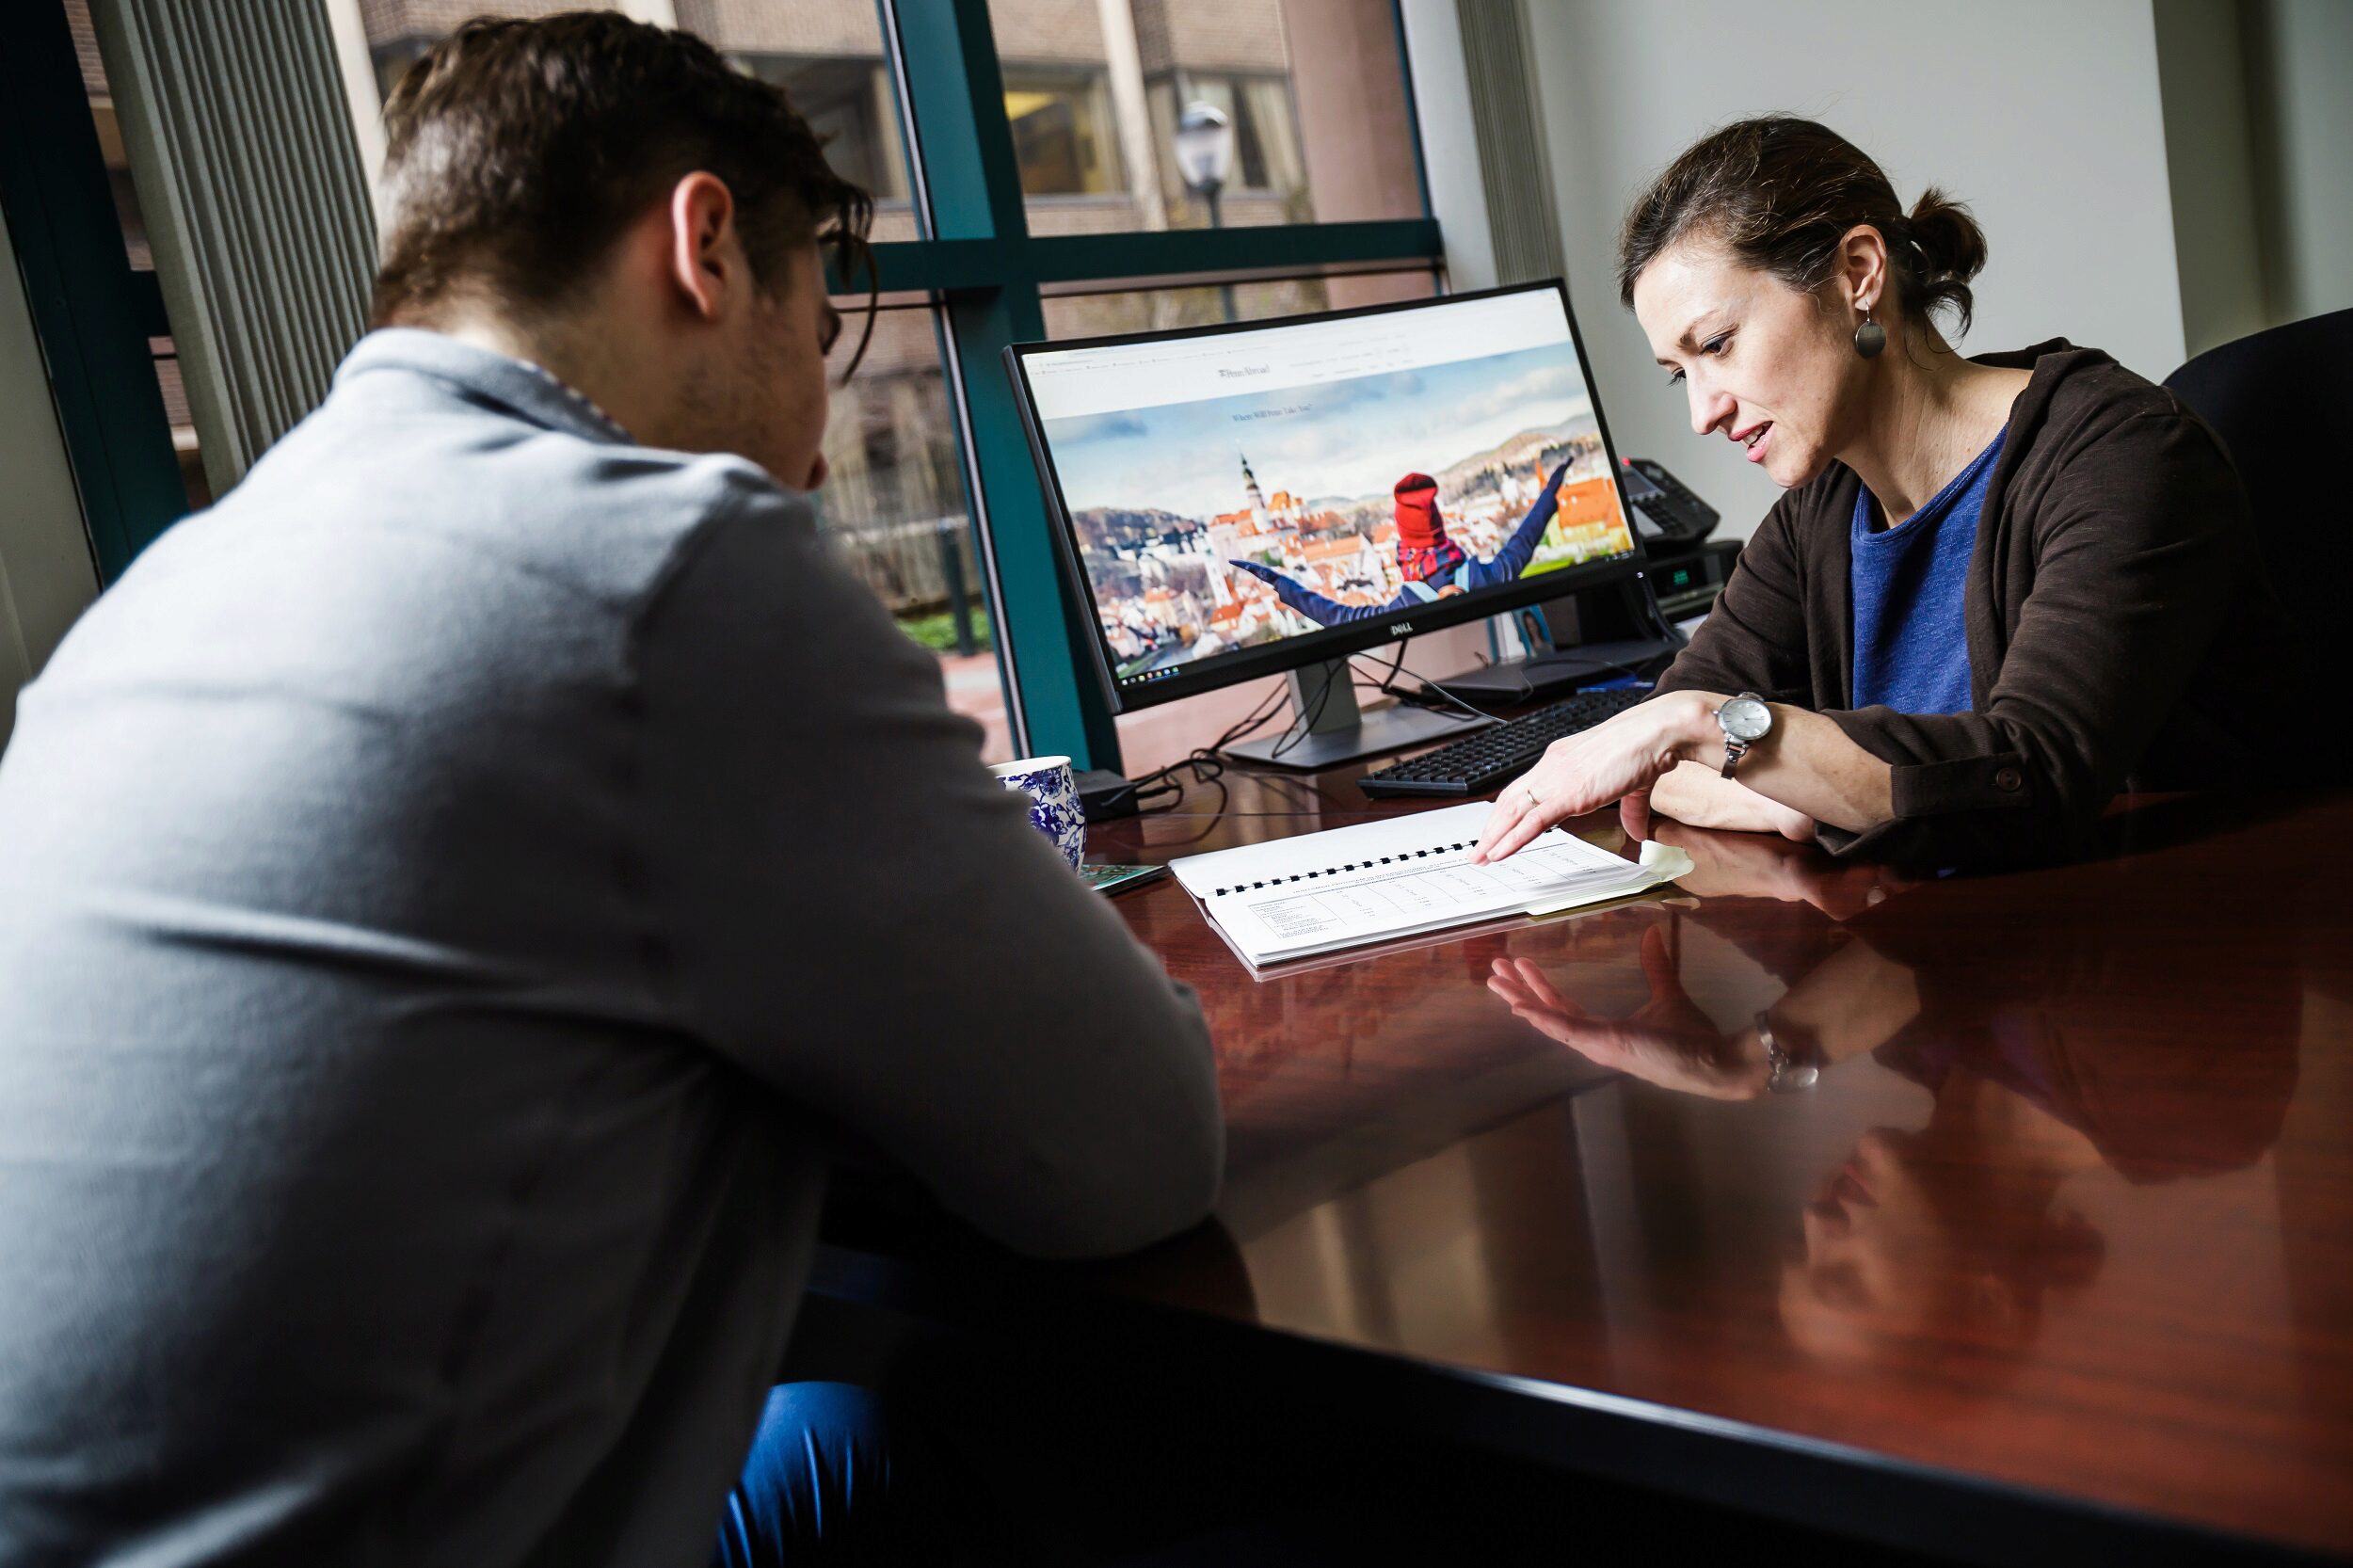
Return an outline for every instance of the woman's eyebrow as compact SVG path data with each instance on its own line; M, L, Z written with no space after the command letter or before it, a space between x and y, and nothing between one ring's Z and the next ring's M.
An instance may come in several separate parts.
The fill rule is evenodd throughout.
M1722 307L1711 307L1709 311L1704 312L1689 324L1675 342L1674 346L1695 351L1699 348L1702 337L1714 337L1714 331L1703 333L1700 327L1712 316L1722 313ZM1655 362L1663 366L1672 366L1673 361L1661 357L1656 359Z

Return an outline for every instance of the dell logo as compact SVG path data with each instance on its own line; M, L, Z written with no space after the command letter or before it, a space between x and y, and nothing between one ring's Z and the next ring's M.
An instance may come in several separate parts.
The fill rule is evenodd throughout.
M1401 621L1392 625L1388 630L1390 635L1394 637L1402 637L1412 633L1413 628L1410 621Z

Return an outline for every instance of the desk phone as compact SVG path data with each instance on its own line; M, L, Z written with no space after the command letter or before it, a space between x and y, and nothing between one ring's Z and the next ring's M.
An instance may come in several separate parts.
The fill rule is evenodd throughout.
M1668 545L1690 545L1706 537L1719 522L1719 514L1658 463L1642 457L1624 460L1622 479L1625 498L1633 505L1635 529L1645 541Z

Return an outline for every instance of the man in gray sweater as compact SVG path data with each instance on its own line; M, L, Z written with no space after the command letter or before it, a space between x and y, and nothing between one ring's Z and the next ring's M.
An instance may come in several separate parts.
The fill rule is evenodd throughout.
M88 615L23 700L0 798L0 1564L701 1563L764 1404L809 1262L832 1128L862 1134L983 1232L1046 1257L1114 1254L1194 1224L1213 1201L1223 1134L1203 1019L977 762L975 728L946 710L936 667L827 555L802 493L822 482L825 346L841 324L824 297L820 240L856 251L869 210L781 97L693 40L604 16L473 25L414 67L389 104L391 211L374 333L344 363L330 396L216 507L173 529Z

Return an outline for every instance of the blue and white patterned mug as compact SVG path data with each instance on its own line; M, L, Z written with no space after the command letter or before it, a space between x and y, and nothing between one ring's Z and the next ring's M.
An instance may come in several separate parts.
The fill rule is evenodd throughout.
M1006 788L1017 790L1030 796L1030 822L1051 840L1076 872L1082 865L1086 822L1068 756L1029 758L992 766L991 771Z

